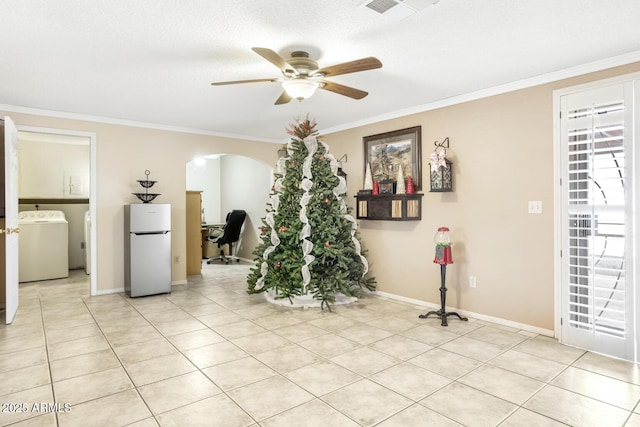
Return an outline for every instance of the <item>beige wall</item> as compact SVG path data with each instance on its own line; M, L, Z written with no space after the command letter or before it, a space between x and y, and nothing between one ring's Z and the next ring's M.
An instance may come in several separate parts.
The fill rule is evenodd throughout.
M552 90L640 70L640 63L626 66L361 127L324 136L337 158L347 153L349 162L342 165L348 174L349 195L355 194L363 182L363 136L414 126L421 125L423 142L423 185L428 188L428 157L433 148L433 141L451 138L450 159L454 162L455 180L453 193L424 193L422 221L398 222L359 221L362 237L380 291L438 304L439 270L432 262L434 249L433 234L440 225L451 227L454 243L454 263L448 270L448 304L461 309L549 330L553 330L554 284L554 215ZM173 269L173 281L186 280L185 199L185 162L199 156L219 152L244 155L272 166L278 160L275 145L233 139L13 113L7 113L19 125L95 132L97 136L98 291L106 291L123 287L123 205L137 200L130 194L138 190L137 179L144 178L144 169L150 169L160 195L158 201L173 204L173 256L179 256L181 261ZM543 215L527 215L527 200L542 200ZM477 289L468 288L468 275L477 276ZM354 207L354 199L350 196L347 201Z
M172 277L173 283L186 281L186 250L185 213L186 163L196 157L220 152L243 155L263 162L268 166L276 163L278 145L203 135L199 135L118 125L31 115L11 112L0 112L2 116L9 115L18 126L31 126L96 133L97 182L97 287L99 293L124 287L124 260L123 256L124 240L124 204L139 202L131 193L140 192L140 187L136 180L145 178L144 170L151 170L150 179L158 181L152 189L161 194L155 201L172 204L172 259L178 256L181 262L173 264Z
M418 125L422 126L423 211L422 220L405 222L360 221L361 235L379 290L405 297L439 304L439 268L432 263L434 252L433 237L438 226L448 226L452 231L454 264L447 269L448 306L549 330L554 329L554 225L553 90L640 70L640 63L460 104L328 135L324 138L336 155L348 154L349 162L343 165L348 175L349 194L354 195L363 183L363 158L362 137ZM450 138L449 156L454 168L454 193L429 193L428 158L434 147L432 142L446 138ZM542 215L527 214L529 200L542 200ZM477 276L477 289L468 287L468 275ZM356 202L350 196L349 201L353 208Z
M187 163L187 190L197 191L201 191L202 199L202 206L205 216L205 222L209 224L219 224L224 222L224 218L220 211L220 157L213 159L205 159L204 164L200 166L196 164L196 161L191 161Z
M260 242L260 234L259 227L263 225L261 220L266 214L267 203L269 202L271 188L273 180L273 168L249 158L240 156L223 156L220 161L221 171L221 184L220 189L222 218L226 218L227 213L234 209L246 210L247 216L244 223L241 239L235 248L237 256L250 260L254 259L253 251ZM271 146L277 151L278 146Z

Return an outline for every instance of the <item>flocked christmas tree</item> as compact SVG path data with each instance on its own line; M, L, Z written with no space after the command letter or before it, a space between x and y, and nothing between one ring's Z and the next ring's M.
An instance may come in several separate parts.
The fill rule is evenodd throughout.
M292 303L296 300L314 298L324 308L335 302L338 296L357 297L363 288L375 289L374 278L367 277L368 265L361 248L355 220L345 202L346 184L345 179L337 175L338 163L326 144L317 138L316 122L307 118L290 125L286 132L292 136L287 146L288 157L279 159L266 216L262 221L261 242L254 252L256 264L248 278L248 293L267 292L275 299L287 299Z

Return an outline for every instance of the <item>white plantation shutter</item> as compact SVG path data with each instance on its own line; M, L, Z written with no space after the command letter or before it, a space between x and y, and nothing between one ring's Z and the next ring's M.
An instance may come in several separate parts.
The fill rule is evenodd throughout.
M562 341L568 344L628 359L634 359L635 332L634 313L633 251L632 209L635 202L632 191L633 185L632 127L633 123L633 83L619 83L561 97L561 152L563 181L561 187L563 204L561 208L562 268Z

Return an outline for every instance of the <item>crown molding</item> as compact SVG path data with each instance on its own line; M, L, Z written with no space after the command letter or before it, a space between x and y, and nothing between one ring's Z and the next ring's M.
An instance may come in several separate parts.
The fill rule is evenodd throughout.
M263 138L252 136L234 134L207 130L195 128L166 125L105 117L65 112L4 104L0 104L0 111L12 112L24 114L75 120L101 123L115 125L135 127L191 134L203 135L268 143L277 144L281 144L282 140L276 139Z
M640 61L640 49L621 55L525 79L455 96L424 104L379 115L333 127L323 129L322 134L325 135L376 123L459 104L552 82L603 70ZM134 127L210 136L275 144L281 144L286 143L286 139L274 139L212 131L196 128L174 126L88 115L4 104L0 104L0 110L4 111L35 115Z
M629 53L549 73L477 91L471 92L408 108L376 116L323 130L325 135L376 123L442 108L510 92L553 82L607 69L640 61L640 49Z

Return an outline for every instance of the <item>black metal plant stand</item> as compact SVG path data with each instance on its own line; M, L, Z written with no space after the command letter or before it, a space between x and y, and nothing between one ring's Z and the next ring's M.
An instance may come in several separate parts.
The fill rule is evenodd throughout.
M419 318L426 318L433 314L441 318L441 326L448 326L447 317L451 316L455 316L464 321L468 321L468 318L462 316L456 312L445 312L446 295L447 289L445 285L446 271L446 264L440 264L441 272L441 285L440 290L441 302L441 306L440 310L435 311L431 311L425 314L419 316Z

